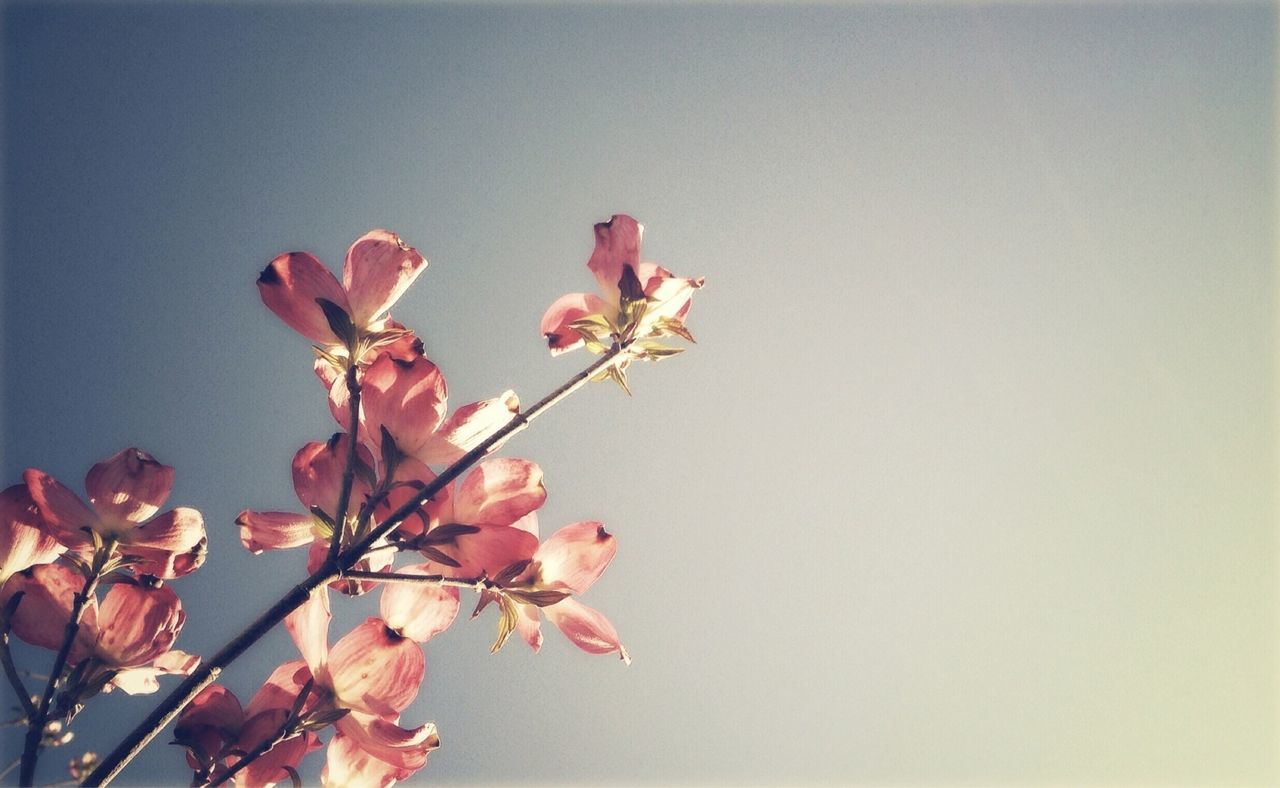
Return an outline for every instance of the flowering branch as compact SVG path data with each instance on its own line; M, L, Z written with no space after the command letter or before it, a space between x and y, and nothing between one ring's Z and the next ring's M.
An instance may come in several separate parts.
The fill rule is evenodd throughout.
M313 590L351 573L351 569L377 541L391 531L503 441L529 426L535 418L573 393L594 377L629 359L628 343L616 343L587 368L578 373L526 411L514 414L505 424L447 468L413 498L390 515L353 546L327 561L311 575L289 591L171 692L83 781L84 786L100 786L109 784L128 763L206 687L213 682L222 670L310 598Z
M20 773L20 785L29 785L33 784L36 765L50 705L79 630L81 618L86 604L93 596L99 580L108 569L112 552L117 540L109 538L103 542L99 542L92 561L85 571L85 582L80 592L75 596L60 648L56 655L43 693L33 715L29 717Z

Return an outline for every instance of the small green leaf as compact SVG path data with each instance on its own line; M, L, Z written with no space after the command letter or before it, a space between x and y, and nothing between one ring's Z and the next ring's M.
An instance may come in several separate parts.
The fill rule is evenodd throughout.
M501 610L496 638L490 653L496 653L500 650L516 627L519 617L519 609L513 601L504 596L499 599Z
M557 603L571 595L567 592L549 589L537 590L514 590L507 590L508 595L521 602L541 607L549 606Z

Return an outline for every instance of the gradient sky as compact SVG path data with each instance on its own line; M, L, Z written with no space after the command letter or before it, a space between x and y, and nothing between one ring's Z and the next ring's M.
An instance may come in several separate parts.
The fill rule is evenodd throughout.
M247 555L232 522L241 508L291 509L290 461L297 447L333 432L307 344L261 306L253 281L274 254L305 248L336 267L349 243L372 226L394 229L432 261L395 315L418 331L459 404L513 388L531 403L589 360L547 357L536 331L543 308L563 292L588 289L591 224L623 211L646 223L646 258L708 281L688 321L700 343L684 356L633 372L633 400L604 385L577 394L506 448L543 465L550 493L542 528L600 518L620 540L619 558L584 600L613 618L635 664L582 655L551 630L540 656L515 643L490 657L491 614L427 645L428 683L404 719L437 722L444 742L421 777L442 784L544 783L1137 784L1265 785L1279 782L1277 599L1276 6L1264 5L449 6L7 4L4 10L3 483L35 465L77 487L91 463L133 444L178 468L172 502L203 511L212 553L203 570L175 584L190 615L179 646L208 654L302 575L303 554ZM105 752L148 706L113 695L83 713L73 747L46 755L42 782L87 746ZM244 698L294 649L281 630L224 675ZM181 784L189 774L163 736L122 777L122 784ZM369 613L365 600L344 605L333 637Z

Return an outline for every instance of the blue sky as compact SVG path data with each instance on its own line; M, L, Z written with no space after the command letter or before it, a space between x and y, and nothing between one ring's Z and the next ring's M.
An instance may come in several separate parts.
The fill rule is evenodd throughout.
M512 388L531 403L588 360L546 357L536 330L543 309L561 293L589 289L590 225L624 211L646 223L645 258L708 280L688 321L700 343L683 356L633 373L633 400L600 385L574 397L505 449L543 465L550 494L542 527L600 518L620 540L619 558L585 600L609 614L636 660L630 667L579 653L551 632L537 657L517 643L490 657L491 619L463 624L427 646L428 682L406 721L435 720L445 743L421 777L439 783L1271 784L1280 778L1277 754L1275 8L1268 4L894 5L359 6L11 3L4 8L3 471L6 485L34 465L76 486L91 463L136 444L178 469L172 501L204 512L212 554L203 570L175 584L190 614L180 645L208 654L302 574L302 554L249 555L237 544L236 512L294 506L288 467L296 448L333 431L305 342L260 305L253 281L276 253L305 248L336 267L348 244L372 226L396 230L432 262L394 314L420 332L459 404ZM111 696L84 713L72 750L107 749L147 706ZM246 697L294 648L278 631L225 676ZM158 742L123 777L127 785L185 781L180 754ZM350 627L370 611L356 601L338 619ZM46 757L49 781L66 758Z

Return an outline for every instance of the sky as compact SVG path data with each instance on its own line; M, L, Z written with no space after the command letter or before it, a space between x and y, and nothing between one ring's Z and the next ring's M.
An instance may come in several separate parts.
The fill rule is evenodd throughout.
M174 583L189 616L177 646L208 655L305 574L301 552L250 555L238 544L237 512L295 507L289 468L295 450L334 431L307 343L262 306L253 282L275 254L306 249L337 269L349 243L372 227L394 229L431 262L393 314L418 332L459 405L513 388L530 404L590 361L582 352L550 359L537 332L543 309L563 293L590 289L591 224L623 211L646 224L644 258L707 280L687 321L699 342L682 356L632 371L632 399L603 384L576 394L503 449L541 464L549 493L542 529L597 518L618 538L619 556L583 600L611 617L635 662L584 655L549 628L540 655L515 642L491 657L492 615L461 622L426 646L427 680L405 723L436 722L444 744L417 779L438 784L1261 785L1280 783L1277 589L1276 8L1273 4L380 5L9 3L3 8L2 484L37 466L76 488L92 463L135 445L178 469L170 503L202 511L211 553L203 569ZM115 693L86 708L71 746L45 755L38 782L62 779L65 760L89 748L105 753L150 707ZM295 648L277 630L223 676L246 699ZM190 775L163 734L120 778L123 785L184 784ZM333 639L371 613L374 599L335 599Z

